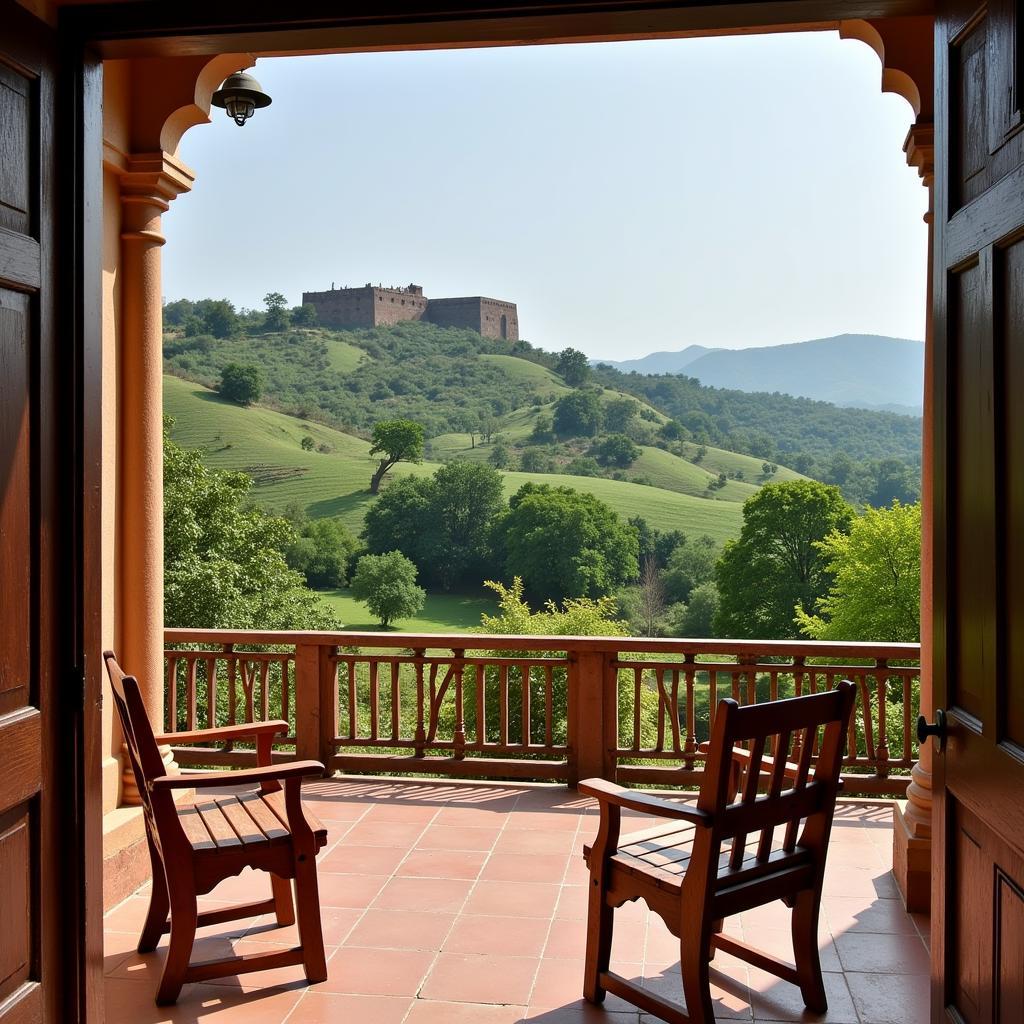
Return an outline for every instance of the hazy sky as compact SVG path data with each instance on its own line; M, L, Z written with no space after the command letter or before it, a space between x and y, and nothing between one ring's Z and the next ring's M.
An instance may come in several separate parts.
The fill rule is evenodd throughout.
M253 71L274 101L240 130L219 110L212 125L193 128L183 141L182 156L198 173L195 191L176 200L165 218L164 293L167 298L228 297L241 306L260 306L265 293L279 289L296 305L303 291L367 283L422 284L428 297L483 295L518 302L521 336L546 348L580 347L593 356L622 359L693 343L732 347L784 343L852 331L923 338L926 254L925 191L901 151L912 113L905 100L881 93L879 59L864 45L830 32L671 41L262 59Z

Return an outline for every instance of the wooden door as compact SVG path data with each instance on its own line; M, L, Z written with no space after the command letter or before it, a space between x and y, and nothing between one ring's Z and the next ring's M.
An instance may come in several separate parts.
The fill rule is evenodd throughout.
M76 369L74 330L58 330L55 318L58 285L56 215L58 198L55 157L56 33L10 0L0 0L0 930L0 1023L70 1021L84 1016L84 943L80 785L75 765L81 691L75 676L77 578L74 555L81 496L74 486L75 418L71 411Z
M936 629L935 706L946 710L949 723L946 749L935 758L935 829L933 859L933 1021L1024 1022L1024 108L1024 13L1014 0L992 0L986 5L942 0L936 38L936 477Z

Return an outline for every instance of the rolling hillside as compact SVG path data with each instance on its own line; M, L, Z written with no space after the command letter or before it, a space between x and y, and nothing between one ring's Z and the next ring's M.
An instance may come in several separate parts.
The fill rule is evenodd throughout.
M171 376L164 376L164 411L175 420L170 434L177 443L205 452L204 460L210 467L245 471L255 478L253 497L263 506L276 511L297 502L313 517L336 516L352 531L359 533L367 505L373 500L366 489L375 461L369 455L369 443L350 434L260 407L245 409L226 401L202 386ZM542 482L592 493L617 510L622 517L643 516L651 526L663 530L680 529L692 535L708 534L720 543L739 534L742 484L730 480L728 487L738 487L735 500L708 499L682 491L613 480L565 475L504 472L506 493L511 495L526 481ZM427 462L420 465L400 465L392 473L431 474L439 464ZM308 434L322 450L304 451L300 440ZM690 464L678 458L680 480Z

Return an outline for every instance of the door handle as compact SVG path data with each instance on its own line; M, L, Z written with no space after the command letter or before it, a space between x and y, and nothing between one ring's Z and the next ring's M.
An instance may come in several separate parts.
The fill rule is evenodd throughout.
M919 743L923 745L930 736L938 740L938 749L941 754L945 749L948 729L946 714L942 708L935 710L935 722L930 724L923 715L919 716L917 722L917 736Z

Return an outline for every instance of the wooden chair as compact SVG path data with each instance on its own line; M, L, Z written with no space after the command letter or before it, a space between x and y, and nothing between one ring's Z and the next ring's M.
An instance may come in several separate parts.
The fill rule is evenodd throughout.
M585 999L600 1004L608 991L673 1024L711 1024L714 1020L708 963L719 949L798 986L808 1009L822 1014L828 1009L818 955L817 926L825 863L847 730L855 698L855 685L843 680L835 690L745 708L728 699L719 704L707 753L706 770L695 807L649 796L595 778L581 783L578 789L600 801L600 821L597 839L583 851L591 874L584 986ZM614 908L641 897L680 941L680 964L687 1011L609 970ZM779 899L791 907L795 967L723 933L723 918ZM671 820L620 840L620 817L623 808Z
M138 945L140 954L154 951L163 932L170 932L168 953L156 998L158 1004L174 1003L185 983L302 963L309 983L326 981L327 973L321 925L315 859L328 840L325 827L302 809L300 790L302 778L323 775L323 765L313 760L271 765L273 735L288 731L285 721L258 722L166 736L153 734L136 679L124 673L109 650L104 656L138 791L142 798L153 879L149 909ZM280 927L295 924L297 911L299 946L190 965L196 928L273 912ZM256 738L258 768L190 774L166 774L158 743ZM272 896L266 900L202 912L197 911L197 897L209 892L223 879L237 874L247 866L270 872ZM259 785L246 791L175 803L174 790L234 787ZM291 879L295 880L296 903L292 902Z

